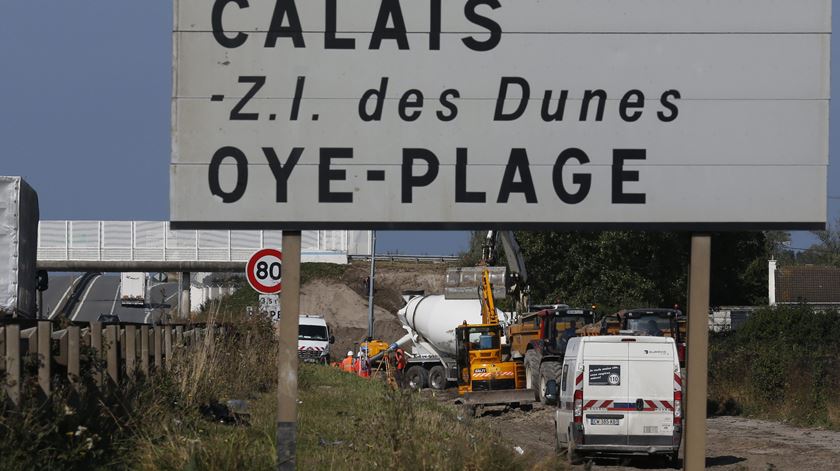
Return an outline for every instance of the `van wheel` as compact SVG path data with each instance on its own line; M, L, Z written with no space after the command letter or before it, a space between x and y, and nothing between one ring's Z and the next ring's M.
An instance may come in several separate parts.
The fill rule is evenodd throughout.
M567 448L566 452L569 464L574 465L579 465L583 463L583 459L581 455L575 450L575 444L570 430L569 435L569 440L567 443Z
M529 350L524 357L524 361L526 380L526 389L532 389L535 394L535 400L540 401L539 380L539 358L537 353L533 350Z
M546 386L549 380L555 380L559 384L562 367L559 362L548 361L543 363L540 367L539 394L539 400L544 404L549 404L549 402L545 395L546 390Z
M430 387L436 390L442 390L446 389L448 383L445 372L444 367L439 365L435 365L429 372L428 381Z
M406 376L406 382L411 389L419 390L427 387L428 383L429 372L423 366L415 365L407 369Z

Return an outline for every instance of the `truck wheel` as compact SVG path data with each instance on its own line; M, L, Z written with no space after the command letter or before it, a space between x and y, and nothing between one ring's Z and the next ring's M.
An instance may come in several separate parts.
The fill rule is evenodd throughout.
M419 390L427 387L429 372L423 366L415 365L407 369L406 376L406 382L411 389Z
M535 393L535 400L540 400L539 383L539 358L537 353L533 350L529 350L524 357L524 361L526 380L526 389L532 389Z
M548 381L554 379L559 385L562 368L561 364L559 362L551 361L545 361L540 367L539 398L540 401L544 404L550 404L545 395L546 385Z
M448 381L447 380L444 367L440 365L436 365L430 369L428 378L428 382L430 387L436 390L442 390L446 389Z

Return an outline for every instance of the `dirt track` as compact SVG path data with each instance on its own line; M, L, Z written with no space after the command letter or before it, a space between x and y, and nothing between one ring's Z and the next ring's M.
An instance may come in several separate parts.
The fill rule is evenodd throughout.
M708 419L707 446L707 468L723 470L741 470L794 469L799 470L840 469L840 432L812 429L802 429L779 423L738 417L716 417ZM526 452L541 456L554 452L553 421L552 410L538 405L530 412L513 411L495 415L487 414L477 420L500 430L504 436L529 438L521 441L511 440L511 446L519 446ZM616 460L597 460L591 469L618 470L647 469L661 469L641 459L622 464ZM581 466L572 469L585 469Z

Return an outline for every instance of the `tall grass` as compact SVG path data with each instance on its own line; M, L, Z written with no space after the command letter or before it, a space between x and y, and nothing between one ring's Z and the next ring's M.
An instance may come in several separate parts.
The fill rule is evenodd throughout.
M231 469L268 470L276 468L275 451L277 363L277 343L270 322L253 317L222 335L208 335L196 349L178 349L171 369L164 369L147 378L140 376L126 380L118 387L95 388L92 373L101 370L101 363L86 364L82 388L77 393L64 386L48 402L30 398L20 409L0 405L0 469L53 469L226 470ZM299 370L298 431L298 469L336 469L510 470L531 469L534 464L515 454L499 433L450 407L416 393L393 389L380 379L363 379L326 366L302 365ZM206 412L212 405L223 404L231 398L248 401L249 418L234 424L223 423Z

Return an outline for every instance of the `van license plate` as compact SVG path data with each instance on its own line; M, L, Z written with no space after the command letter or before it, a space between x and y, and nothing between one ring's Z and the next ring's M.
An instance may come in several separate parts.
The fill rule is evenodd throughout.
M620 425L620 419L608 418L590 418L590 425Z

